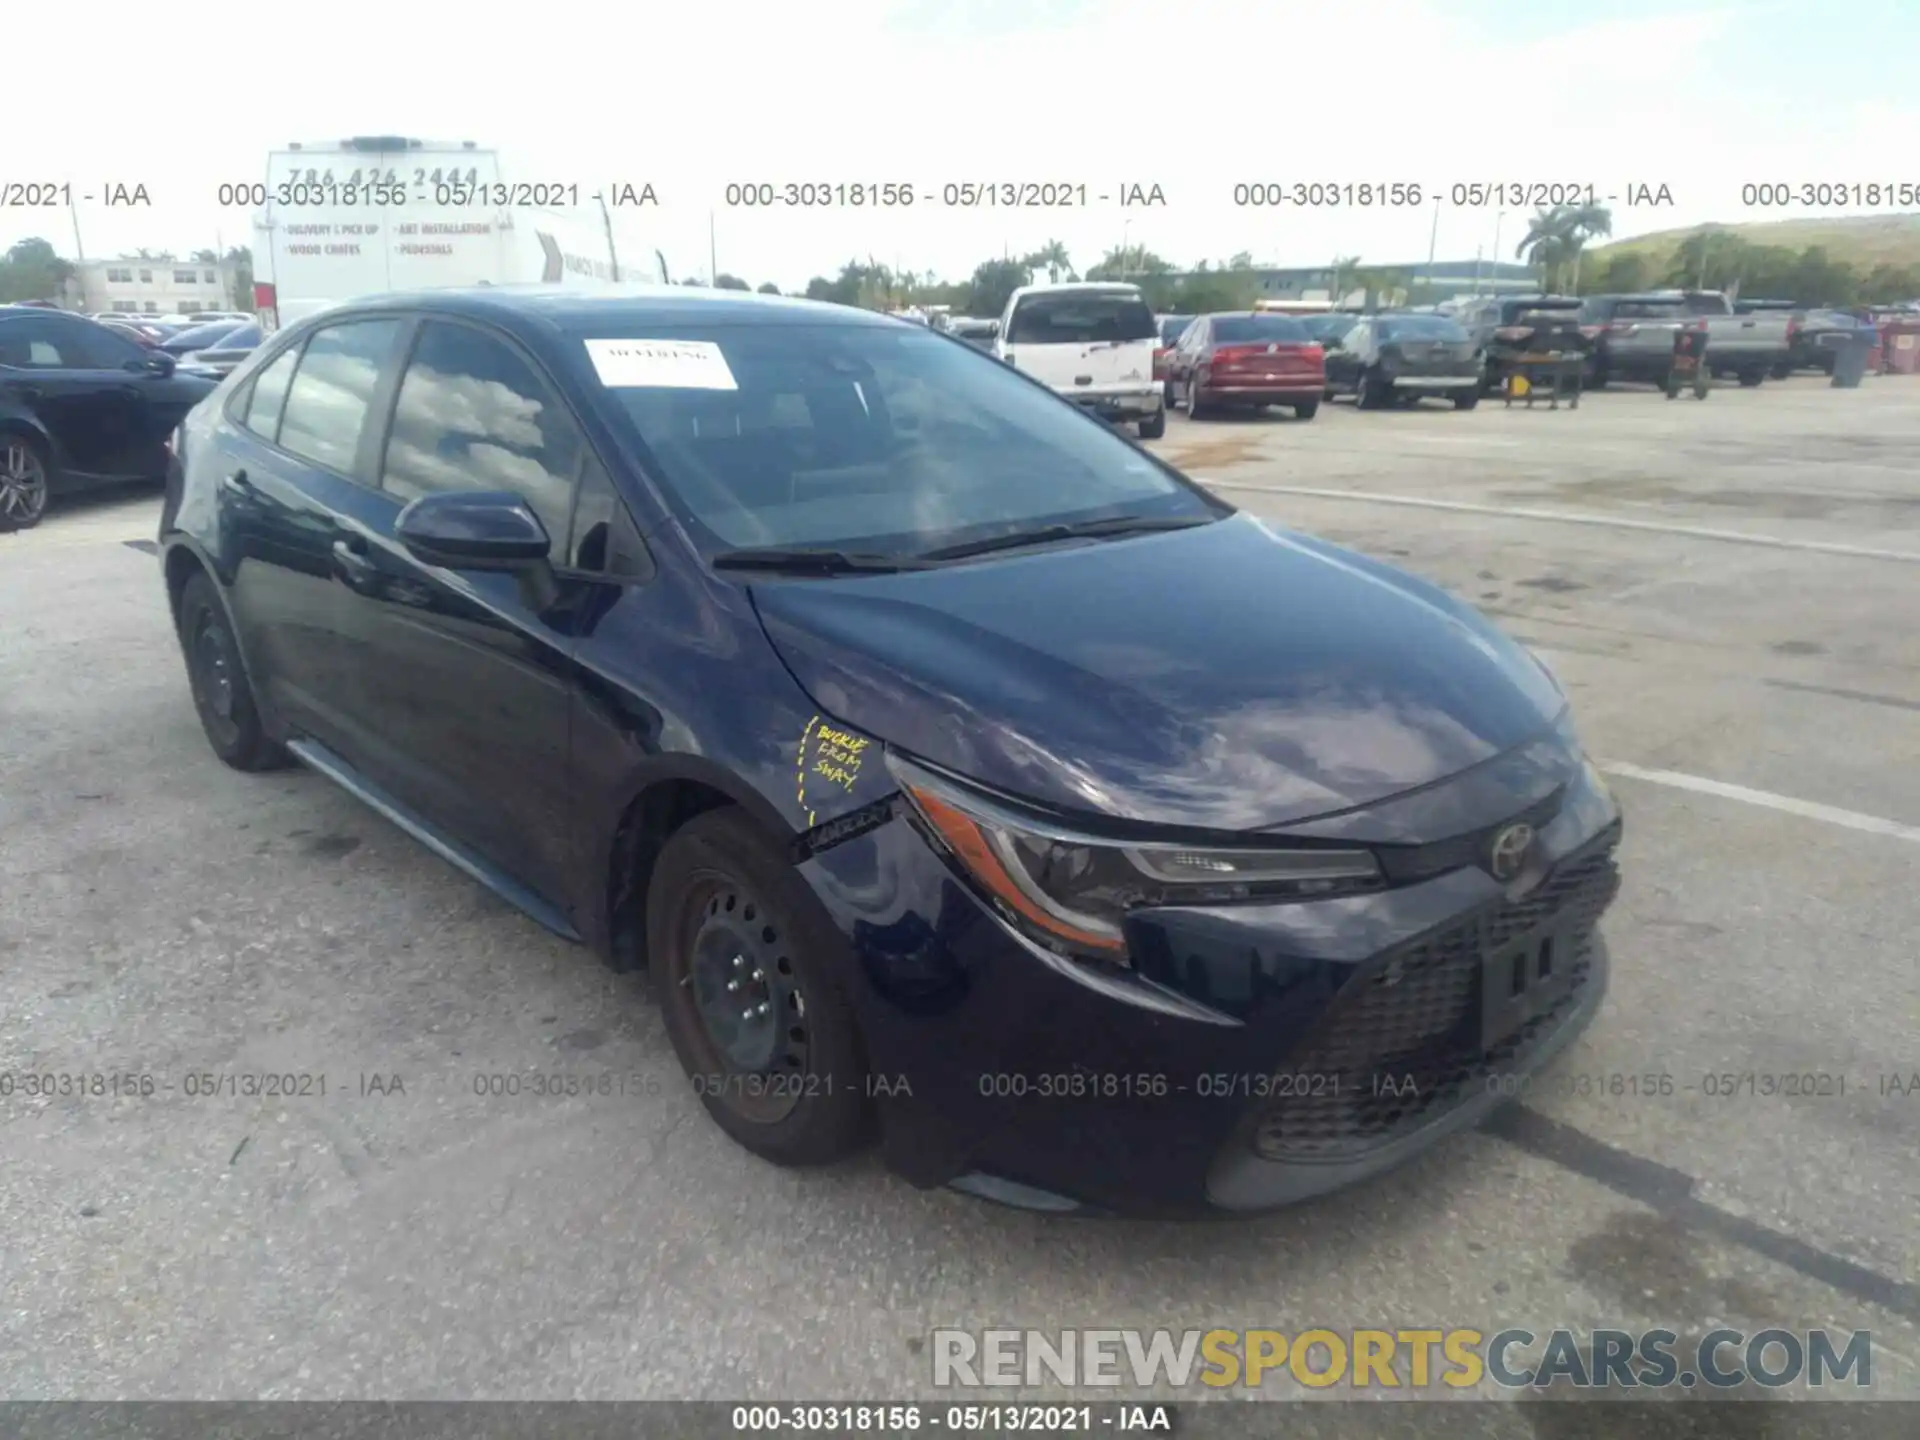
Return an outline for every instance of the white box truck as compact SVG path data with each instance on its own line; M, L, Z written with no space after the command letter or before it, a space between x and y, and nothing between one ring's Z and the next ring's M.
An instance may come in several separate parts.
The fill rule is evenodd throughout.
M254 222L253 256L256 312L268 332L345 301L378 293L478 285L547 284L594 289L655 280L657 252L618 241L606 210L589 196L586 205L566 208L518 208L494 203L505 185L497 152L468 142L438 142L395 136L363 136L334 141L296 144L271 152ZM565 192L568 200L581 193L575 186L534 188Z

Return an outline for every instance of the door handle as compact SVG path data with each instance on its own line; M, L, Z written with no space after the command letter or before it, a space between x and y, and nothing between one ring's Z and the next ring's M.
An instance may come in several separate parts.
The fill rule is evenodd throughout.
M357 537L335 541L331 548L333 569L351 587L357 590L371 584L377 576L377 568L367 556L365 542Z
M232 493L247 494L254 494L254 488L243 468L223 477L219 482L221 488Z

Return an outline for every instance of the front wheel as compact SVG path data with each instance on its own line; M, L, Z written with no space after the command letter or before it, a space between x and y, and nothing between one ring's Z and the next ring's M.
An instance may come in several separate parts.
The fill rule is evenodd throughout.
M1453 397L1454 409L1464 411L1474 409L1479 402L1480 396L1477 390L1457 393Z
M852 1009L841 984L853 965L844 940L790 861L740 809L730 806L702 813L672 834L657 861L647 894L647 941L652 975L673 1049L710 1115L735 1141L762 1158L784 1166L824 1164L862 1148L872 1120L867 1074Z
M1765 370L1747 370L1738 373L1738 382L1742 387L1751 388L1760 386L1767 377Z
M1148 419L1141 420L1138 425L1138 437L1146 441L1164 437L1166 427L1166 417L1164 407Z
M1317 413L1319 406L1318 402L1311 402L1296 403L1292 408L1294 416L1299 421L1311 421Z
M1355 381L1354 404L1356 409L1370 409L1379 407L1382 399L1368 370L1363 368L1357 373Z
M50 464L45 450L38 441L21 434L0 435L0 533L34 528L44 516L50 489Z

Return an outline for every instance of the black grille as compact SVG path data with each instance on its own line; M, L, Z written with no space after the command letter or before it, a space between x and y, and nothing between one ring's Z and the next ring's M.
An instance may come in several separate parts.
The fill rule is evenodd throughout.
M1491 1077L1514 1068L1542 1035L1550 1031L1583 999L1592 974L1597 921L1618 890L1613 833L1594 848L1565 860L1535 891L1376 959L1345 986L1312 1036L1288 1061L1282 1077L1287 1095L1258 1112L1251 1144L1263 1159L1291 1162L1338 1161L1356 1158L1432 1121L1488 1087ZM1568 924L1573 931L1572 985L1553 1008L1529 1020L1490 1049L1481 1047L1481 986L1485 959L1491 952L1551 920Z

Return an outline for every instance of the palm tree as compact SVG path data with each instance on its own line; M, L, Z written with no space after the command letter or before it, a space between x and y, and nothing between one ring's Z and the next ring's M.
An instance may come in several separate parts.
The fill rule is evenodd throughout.
M1571 250L1573 265L1571 288L1578 290L1581 256L1585 246L1591 239L1611 236L1611 212L1605 205L1587 204L1567 207L1562 223L1562 232Z
M1554 206L1537 210L1515 252L1516 256L1540 271L1543 290L1555 290L1560 267L1571 253L1565 222L1566 206Z
M1032 268L1046 270L1050 283L1058 283L1062 276L1074 278L1069 254L1063 242L1050 239L1045 245L1027 257L1025 262Z

